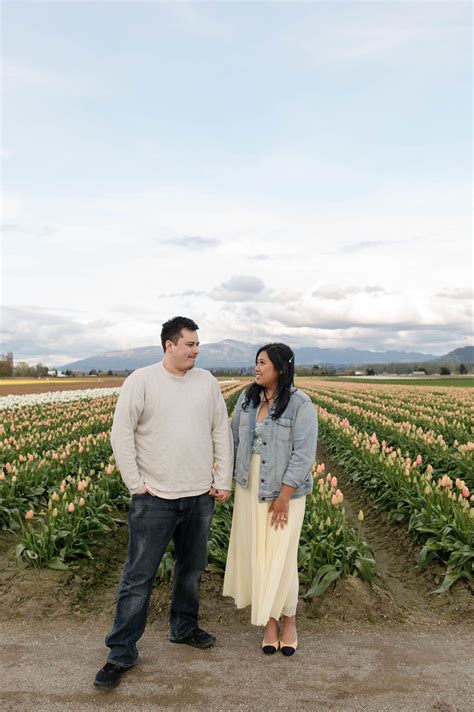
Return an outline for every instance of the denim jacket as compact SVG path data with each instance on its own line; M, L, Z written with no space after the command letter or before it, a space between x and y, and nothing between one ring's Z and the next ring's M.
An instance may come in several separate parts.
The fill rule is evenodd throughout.
M290 400L283 414L276 421L271 418L272 408L264 420L259 479L259 501L272 500L278 497L283 484L296 488L292 498L300 497L310 493L313 485L312 468L315 461L318 429L316 411L309 397L301 391L294 388L291 393ZM245 390L238 399L231 424L235 448L234 476L242 487L247 488L256 417L258 409L250 401L247 410L243 410L242 405L245 399Z

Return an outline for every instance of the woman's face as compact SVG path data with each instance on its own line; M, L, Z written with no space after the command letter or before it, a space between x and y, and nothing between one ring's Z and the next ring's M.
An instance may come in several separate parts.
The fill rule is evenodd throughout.
M261 386L268 389L275 390L278 382L278 373L270 359L266 351L262 351L257 357L255 371L256 376L255 377L256 383Z

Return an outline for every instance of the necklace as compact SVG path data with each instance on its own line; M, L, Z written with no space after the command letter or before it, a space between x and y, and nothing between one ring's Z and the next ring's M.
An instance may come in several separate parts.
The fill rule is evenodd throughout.
M264 392L264 399L268 406L273 400L274 398L274 391L269 398L267 396L265 390Z

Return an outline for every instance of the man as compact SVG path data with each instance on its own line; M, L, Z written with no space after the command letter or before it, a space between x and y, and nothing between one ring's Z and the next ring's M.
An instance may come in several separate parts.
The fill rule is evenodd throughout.
M115 623L105 643L110 649L107 663L96 675L95 686L112 689L119 683L122 673L134 665L138 657L137 643L145 628L149 601L157 569L171 539L174 543L176 562L172 595L169 641L206 649L214 644L216 638L198 627L199 587L202 574L207 562L207 539L214 508L214 500L226 501L230 495L232 475L233 454L226 406L217 381L208 371L194 367L199 350L198 325L189 318L176 317L163 324L161 338L164 354L162 362L134 371L122 386L115 412L111 436L113 451L123 479L132 495L129 514L129 537L128 554L118 594Z

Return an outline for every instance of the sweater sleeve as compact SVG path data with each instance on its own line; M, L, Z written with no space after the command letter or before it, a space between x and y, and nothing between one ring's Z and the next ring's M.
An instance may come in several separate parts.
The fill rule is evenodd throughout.
M231 490L232 486L233 464L233 446L232 435L228 420L227 406L221 393L218 382L214 378L214 409L212 429L212 436L214 456L214 461L217 466L214 473L214 479L213 486L218 489Z
M144 486L144 481L139 472L137 464L137 456L135 444L135 431L144 407L145 395L144 382L138 377L133 374L126 379L122 386L115 410L111 434L111 443L115 458L123 480L132 495L137 492Z

